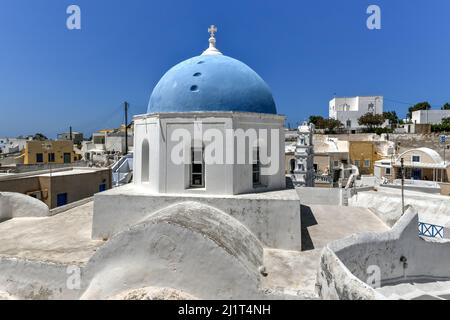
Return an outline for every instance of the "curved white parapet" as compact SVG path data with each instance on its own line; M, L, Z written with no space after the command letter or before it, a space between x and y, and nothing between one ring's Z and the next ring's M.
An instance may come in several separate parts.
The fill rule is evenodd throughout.
M49 216L49 209L46 204L35 198L22 194L18 193L4 192L0 192L0 222L10 219L14 218L23 217L44 217Z
M81 299L107 299L128 291L146 287L173 288L200 299L239 299L260 298L262 294L259 288L263 261L263 247L259 240L239 221L219 210L204 204L189 201L167 207L149 216L130 228L117 234L98 250L88 263L83 273L84 294Z
M374 212L384 221L389 225L392 226L399 220L402 210L401 190L397 190L390 188L382 187L378 187L376 191L358 191L358 194L349 199L349 205L356 207L363 207L368 208ZM423 192L407 191L405 193L405 203L414 207L419 213L419 220L423 222L439 225L450 228L450 197L448 196L429 194Z
M450 281L450 269L447 264L450 259L450 242L426 239L419 236L417 211L410 206L406 212L390 231L383 233L366 233L354 235L350 237L332 242L323 250L317 277L316 288L320 297L324 299L384 299L388 298L375 289L382 287L417 281L421 282Z
M167 288L146 287L146 288L135 289L126 291L119 294L110 298L110 300L197 300L197 298L177 289Z
M17 298L13 296L8 293L0 291L0 301L3 300L17 300Z

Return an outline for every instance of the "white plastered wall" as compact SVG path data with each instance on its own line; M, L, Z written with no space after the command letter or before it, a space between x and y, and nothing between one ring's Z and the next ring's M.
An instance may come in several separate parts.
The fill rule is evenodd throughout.
M134 180L135 184L143 186L156 193L184 193L207 194L238 194L252 192L260 192L285 188L284 166L285 166L283 155L284 145L283 125L284 121L284 116L249 113L219 112L197 112L195 113L170 113L151 114L135 117L135 135ZM179 144L178 140L172 141L172 135L179 129L186 129L194 140L194 127L201 121L203 133L209 129L219 130L226 138L226 129L241 129L245 131L249 129L266 129L268 133L267 147L270 153L272 142L270 138L270 129L279 130L278 141L278 148L276 154L277 170L275 174L261 177L261 186L254 188L252 180L252 164L227 164L225 151L222 164L205 164L205 188L190 188L189 184L190 178L189 160L188 164L177 164L172 161L171 153L174 147ZM142 180L142 145L145 138L149 143L149 178L147 183ZM234 152L236 157L238 147L236 143ZM210 142L202 141L205 146ZM226 140L222 144L225 149ZM191 152L187 152L189 159Z

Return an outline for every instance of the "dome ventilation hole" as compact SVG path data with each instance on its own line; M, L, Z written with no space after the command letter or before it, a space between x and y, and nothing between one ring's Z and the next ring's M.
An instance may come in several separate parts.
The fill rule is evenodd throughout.
M203 64L204 62L205 61L201 61L197 62L197 64Z
M193 75L194 77L198 77L202 75L200 72L195 73Z
M198 92L199 90L197 85L192 85L194 86L191 86L190 90L193 92Z

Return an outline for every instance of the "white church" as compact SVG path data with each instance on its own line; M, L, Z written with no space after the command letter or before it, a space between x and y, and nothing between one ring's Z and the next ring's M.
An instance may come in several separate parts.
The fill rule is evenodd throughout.
M200 298L266 298L261 281L272 271L265 268L264 259L266 249L301 250L301 226L300 203L295 189L286 189L284 161L284 116L277 114L276 106L269 87L259 75L244 63L224 55L216 48L215 29L214 25L209 28L209 47L202 54L179 63L164 74L151 93L147 114L134 117L134 182L96 195L94 199L92 238L108 240L92 259L87 274L92 279L83 298L101 298L138 286L150 286L176 288ZM124 271L114 276L106 270L111 264Z
M210 28L211 36L208 49L199 56L184 61L171 68L161 79L154 89L151 95L147 114L135 117L135 144L134 183L156 193L239 194L280 189L285 187L284 168L279 168L283 163L284 137L283 132L284 116L277 115L274 99L267 84L250 68L242 62L224 55L215 47L214 28ZM276 153L270 156L271 164L279 167L270 174L264 174L264 166L261 153L267 154L272 149ZM238 156L251 154L252 159L247 155L247 161L237 162ZM183 156L183 161L177 161L177 149ZM243 140L247 137L246 145L240 144L234 140ZM266 132L277 134L272 141ZM214 159L214 152L221 154L220 159ZM237 136L230 139L230 134ZM179 138L184 138L180 145Z

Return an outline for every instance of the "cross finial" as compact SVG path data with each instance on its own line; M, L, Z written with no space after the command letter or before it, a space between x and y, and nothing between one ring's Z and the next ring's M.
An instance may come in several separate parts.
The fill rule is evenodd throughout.
M217 31L217 27L215 25L211 25L208 29L209 34L210 32L211 37L215 37L214 36Z
M216 40L214 36L217 31L217 27L215 25L211 25L208 29L208 33L210 33L209 43L209 47L208 49L204 51L202 55L222 55L222 54L216 47Z

